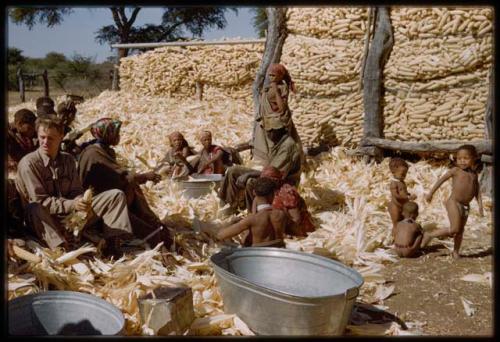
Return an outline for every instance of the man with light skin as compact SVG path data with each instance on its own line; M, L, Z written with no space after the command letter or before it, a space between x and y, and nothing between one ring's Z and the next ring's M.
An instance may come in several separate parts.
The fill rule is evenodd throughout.
M112 254L119 253L118 247L124 240L133 238L131 225L128 212L125 194L120 190L114 189L103 192L93 197L92 203L88 203L83 200L83 190L76 166L76 162L73 156L60 150L60 144L63 138L63 124L56 118L38 118L36 124L36 129L40 146L37 150L28 154L19 162L16 180L16 186L19 192L24 209L27 223L34 231L40 240L46 243L48 247L52 249L61 245L68 248L68 233L60 223L63 218L74 211L90 212L96 217L102 219L104 233Z

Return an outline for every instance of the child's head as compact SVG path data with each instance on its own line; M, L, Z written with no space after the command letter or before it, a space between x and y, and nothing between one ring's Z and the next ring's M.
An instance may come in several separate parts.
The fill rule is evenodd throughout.
M205 149L209 149L212 144L212 134L211 132L207 130L204 130L200 132L199 136L199 140Z
M178 150L183 148L183 147L187 146L187 143L184 137L180 132L176 131L175 131L168 136L170 144L170 145L174 150Z
M407 201L403 206L402 210L402 214L405 219L411 218L412 219L416 219L418 215L418 204L412 201Z
M29 138L33 138L36 134L35 125L36 118L35 114L31 111L27 109L22 109L17 111L14 115L14 124L18 132L22 135Z
M456 154L456 160L457 166L463 169L471 168L474 169L478 163L479 156L475 147L471 145L466 144L459 147Z
M256 196L269 197L273 195L276 188L276 183L273 179L260 177L256 179L254 187L254 191Z
M65 125L70 125L73 121L75 118L77 110L74 102L72 101L65 101L60 103L57 107L57 113Z
M403 180L405 179L407 172L409 167L406 161L400 158L396 157L397 158L392 158L389 163L389 166L390 170L394 177L402 181Z
M50 115L51 114L56 114L55 109L54 111L55 104L53 100L49 97L45 96L41 97L36 100L36 109L38 116Z

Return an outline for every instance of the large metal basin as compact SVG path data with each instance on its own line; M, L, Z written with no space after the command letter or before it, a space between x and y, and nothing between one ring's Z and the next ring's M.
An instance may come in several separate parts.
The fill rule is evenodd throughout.
M210 193L214 188L217 192L217 188L218 189L223 176L219 174L215 174L211 175L190 175L191 179L179 181L178 184L179 188L183 191L183 196L187 198L198 198L206 195Z
M255 333L262 335L341 335L344 331L351 314L354 302L359 292L359 288L363 283L363 278L358 272L338 262L316 255L277 248L266 248L259 247L224 250L211 257L223 299L225 312L237 314Z
M37 294L18 297L8 302L9 335L36 335L40 336L51 335L120 335L123 331L125 322L122 312L113 305L102 299L88 294L70 291L50 291Z

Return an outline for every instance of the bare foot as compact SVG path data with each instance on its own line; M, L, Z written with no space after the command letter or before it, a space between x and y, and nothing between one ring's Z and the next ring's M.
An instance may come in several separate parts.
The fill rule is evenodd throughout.
M429 233L425 232L424 231L423 237L421 243L421 247L426 247L432 238L432 237Z
M459 259L460 258L460 254L456 251L453 251L452 253L452 257L455 259Z

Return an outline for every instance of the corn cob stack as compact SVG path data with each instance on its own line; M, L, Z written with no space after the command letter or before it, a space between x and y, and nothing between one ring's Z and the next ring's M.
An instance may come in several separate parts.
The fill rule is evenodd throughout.
M384 115L385 122L384 133L388 139L423 141L428 140L456 139L465 140L484 139L484 113L488 94L489 74L492 61L492 8L439 8L392 8L391 19L395 34L395 44L384 72L386 89Z

